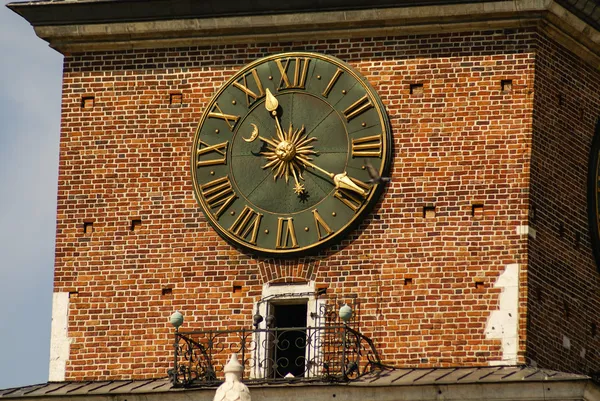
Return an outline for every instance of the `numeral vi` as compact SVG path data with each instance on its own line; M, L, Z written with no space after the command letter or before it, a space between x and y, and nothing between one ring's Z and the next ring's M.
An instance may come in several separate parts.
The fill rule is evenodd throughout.
M279 217L278 220L278 229L276 241L276 249L285 249L294 248L298 247L298 245L293 222L293 218L283 218Z

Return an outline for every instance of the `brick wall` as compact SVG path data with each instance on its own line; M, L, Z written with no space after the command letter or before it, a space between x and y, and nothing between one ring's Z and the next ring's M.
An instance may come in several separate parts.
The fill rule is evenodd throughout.
M167 318L176 309L186 316L185 329L251 327L253 304L260 299L263 283L274 281L313 280L330 294L343 297L358 293L360 330L374 340L386 363L398 366L486 365L503 359L502 339L486 336L486 325L491 314L500 309L501 288L494 285L509 264L521 266L520 306L525 307L527 237L518 234L516 228L527 223L535 32L520 30L335 40L231 46L73 54L65 56L56 250L55 291L71 292L68 335L72 339L67 380L163 377L171 364L172 331ZM394 137L392 180L374 211L341 243L314 256L290 260L265 259L242 253L226 243L211 229L193 198L189 161L195 127L211 95L241 66L263 55L292 50L323 52L343 59L364 74L379 93L388 110ZM525 315L519 317L519 363L524 362ZM411 91L411 84L422 84L424 89ZM234 293L233 284L243 287Z
M527 361L543 367L587 373L600 371L600 334L594 332L593 326L600 324L600 278L592 253L589 234L587 211L587 181L589 153L596 122L600 114L600 75L562 47L544 37L540 37L536 68L534 127L531 167L531 204L533 213L529 223L536 231L536 238L531 240L529 246L529 275Z

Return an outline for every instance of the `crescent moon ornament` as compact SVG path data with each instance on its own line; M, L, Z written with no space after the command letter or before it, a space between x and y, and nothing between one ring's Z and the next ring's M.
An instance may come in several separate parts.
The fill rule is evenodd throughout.
M247 142L251 142L255 140L257 138L259 131L257 126L253 123L249 124L253 127L253 130L250 137L248 138L244 138L242 137L243 140Z

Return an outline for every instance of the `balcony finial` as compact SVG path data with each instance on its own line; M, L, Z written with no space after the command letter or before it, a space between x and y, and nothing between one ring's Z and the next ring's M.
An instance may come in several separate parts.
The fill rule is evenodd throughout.
M246 385L240 381L241 376L244 369L237 359L237 354L233 353L224 368L225 376L225 381L216 391L213 401L251 401L250 393Z

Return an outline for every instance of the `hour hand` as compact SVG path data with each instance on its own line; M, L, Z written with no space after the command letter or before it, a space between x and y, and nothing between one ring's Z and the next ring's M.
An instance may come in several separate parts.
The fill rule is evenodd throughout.
M347 171L342 173L336 174L333 178L335 186L339 189L339 188L351 190L358 193L363 197L367 195L367 192L365 191L357 185L347 176Z
M351 190L359 194L364 197L367 195L367 192L354 183L348 176L346 172L335 174L327 171L304 158L300 158L301 162L306 166L313 168L322 172L329 176L333 181L337 189L346 189Z

